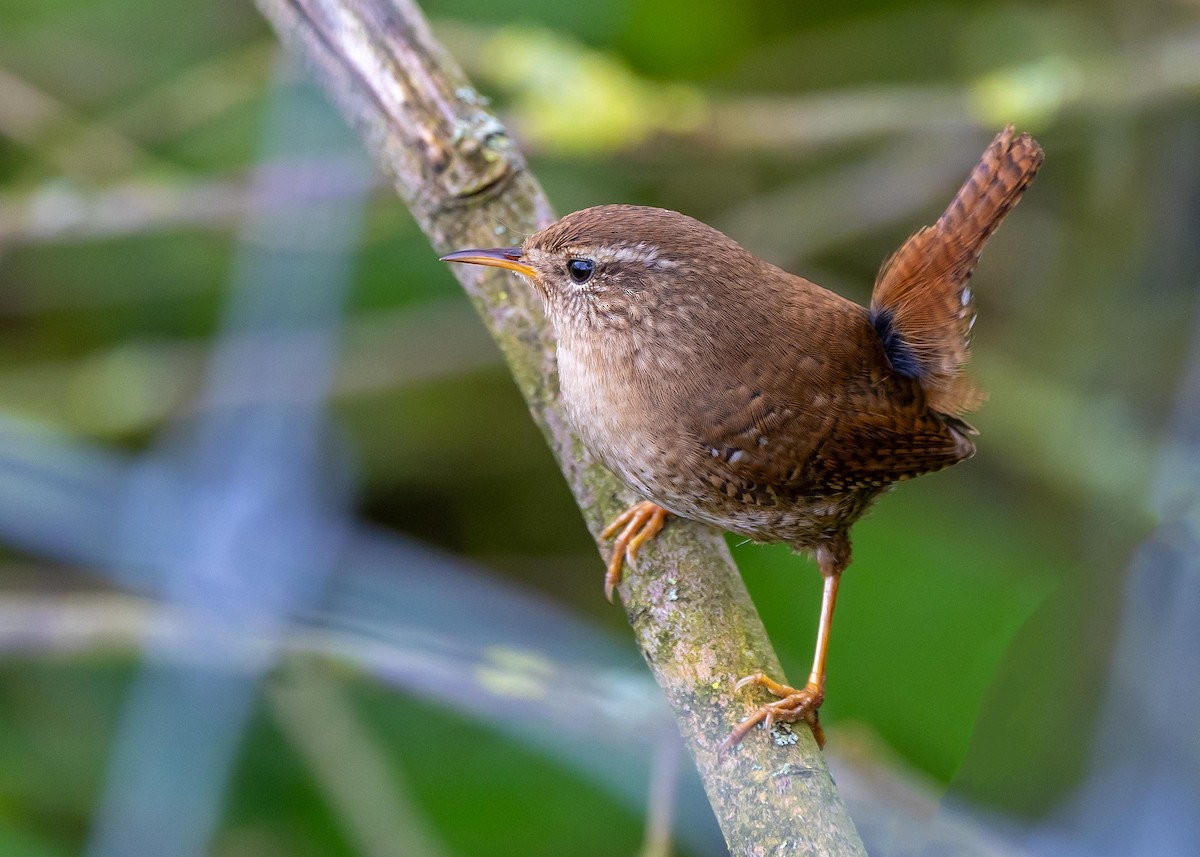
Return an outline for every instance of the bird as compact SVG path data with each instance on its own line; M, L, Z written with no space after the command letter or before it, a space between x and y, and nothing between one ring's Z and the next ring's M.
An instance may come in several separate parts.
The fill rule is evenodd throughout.
M512 247L461 250L442 257L442 261L499 267L523 275L537 292L555 334L561 399L570 423L591 454L642 498L601 531L614 545L604 580L610 601L626 563L632 566L640 547L657 535L670 515L703 522L758 542L782 542L814 556L824 584L812 669L800 689L757 673L738 680L734 688L761 687L775 697L735 725L721 750L737 746L757 723L805 722L822 748L825 736L817 713L824 701L830 629L841 578L851 559L850 529L877 498L898 482L948 467L974 456L976 430L964 419L986 396L966 371L976 311L970 280L984 246L1032 182L1044 159L1038 142L1009 125L995 137L937 222L916 232L882 265L866 307L762 260L716 229L674 210L630 205L600 205L569 214Z

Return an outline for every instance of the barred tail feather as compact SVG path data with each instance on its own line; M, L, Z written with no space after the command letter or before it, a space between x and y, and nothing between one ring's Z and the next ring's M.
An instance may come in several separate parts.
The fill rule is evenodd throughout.
M985 395L963 371L969 357L969 335L975 319L974 301L968 282L986 242L1020 199L1044 160L1041 148L1028 134L1015 135L1011 124L993 140L968 178L937 223L914 234L882 267L875 284L870 308L872 320L897 371L919 379L933 408L950 416L969 412L981 403Z

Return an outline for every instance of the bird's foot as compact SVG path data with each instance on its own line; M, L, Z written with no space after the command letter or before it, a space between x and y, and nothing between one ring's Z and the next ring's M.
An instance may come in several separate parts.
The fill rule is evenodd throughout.
M621 580L623 563L627 561L632 563L641 547L657 535L662 528L669 512L649 501L641 501L628 508L601 532L602 539L616 538L605 576L605 596L612 603L615 588Z
M735 691L750 686L761 686L780 699L764 705L737 725L721 745L719 752L723 753L739 744L758 723L762 722L769 731L774 722L791 722L804 721L812 732L819 748L823 748L825 741L823 730L819 722L818 711L824 700L824 689L811 681L801 690L777 682L760 672L742 678L735 686Z

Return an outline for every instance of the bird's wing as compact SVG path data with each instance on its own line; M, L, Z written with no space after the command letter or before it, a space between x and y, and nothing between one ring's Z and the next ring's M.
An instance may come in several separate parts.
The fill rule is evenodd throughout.
M814 496L886 484L948 466L973 454L969 425L930 411L918 382L899 375L891 368L863 310L846 302L827 313L805 314L806 334L820 336L820 346L782 361L750 357L735 376L741 380L734 388L721 390L698 412L706 415L698 432L717 490L765 504L800 496Z

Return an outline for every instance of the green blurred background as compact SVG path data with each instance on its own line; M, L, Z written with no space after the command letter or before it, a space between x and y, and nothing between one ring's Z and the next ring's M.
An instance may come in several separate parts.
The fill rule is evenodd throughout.
M969 464L902 486L855 529L855 563L845 579L830 655L829 743L877 748L942 791L1027 820L1048 813L1083 777L1130 553L1156 524L1149 499L1160 435L1192 335L1200 227L1200 11L1194 2L787 2L605 0L579 5L550 0L432 0L423 6L439 35L498 108L559 212L616 201L674 207L722 228L759 255L862 302L880 263L909 233L935 219L994 132L1011 120L1040 139L1047 159L1035 186L991 244L974 278L980 310L973 367L992 397L976 417L980 453ZM219 318L271 86L276 40L251 4L242 0L5 0L0 26L0 410L136 453L190 407ZM601 564L553 461L468 302L384 181L369 198L331 406L355 459L359 517L415 537L552 597L632 648L621 613L601 598ZM482 719L348 677L337 684L389 764L405 774L415 808L450 854L626 854L639 847L642 818L577 771L491 731ZM0 854L76 854L88 835L121 703L137 660L131 651L84 650L72 653L6 652L0 667ZM245 735L212 854L359 854L278 719L263 706ZM820 581L811 562L780 548L734 544L735 555L790 676L805 674L815 629ZM32 593L104 595L93 568L62 568L16 548L2 554L0 599ZM463 748L455 736L480 728L488 737Z

